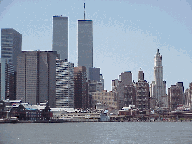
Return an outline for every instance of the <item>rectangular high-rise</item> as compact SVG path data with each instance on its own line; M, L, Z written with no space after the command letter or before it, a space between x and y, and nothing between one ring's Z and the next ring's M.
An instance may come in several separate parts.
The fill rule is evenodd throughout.
M56 62L56 107L59 108L74 108L74 63L71 63L64 60L61 60L57 59Z
M85 66L87 71L87 77L88 79L89 72L89 68L93 67L93 21L91 20L78 20L78 66Z
M77 108L81 108L85 109L88 108L88 85L86 81L86 67L84 66L80 66L78 67L74 67L74 107Z
M8 98L11 99L15 99L15 78L14 78L16 71L17 68L16 67L17 57L21 52L22 39L22 35L18 32L12 28L5 28L1 29L1 99L3 100Z
M54 51L22 51L22 53L18 55L17 62L17 82L16 93L16 97L18 100L22 100L22 102L26 102L30 104L37 104L41 102L47 102L48 100L50 107L55 107L56 86L56 59L57 53Z
M89 78L88 79L92 81L98 81L99 83L100 79L100 68L89 68Z
M52 49L53 51L57 51L57 55L58 54L60 55L60 59L64 60L67 59L68 61L68 17L63 17L62 15L60 16L53 16L53 45Z

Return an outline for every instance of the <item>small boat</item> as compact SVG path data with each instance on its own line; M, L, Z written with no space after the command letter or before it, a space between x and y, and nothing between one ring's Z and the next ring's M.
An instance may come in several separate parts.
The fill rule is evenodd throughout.
M16 117L12 117L9 119L10 123L17 123L18 122L18 118Z

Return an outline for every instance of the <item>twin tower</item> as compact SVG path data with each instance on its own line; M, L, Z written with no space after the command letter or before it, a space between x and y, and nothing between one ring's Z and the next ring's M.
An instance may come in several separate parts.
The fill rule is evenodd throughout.
M93 24L92 20L85 20L85 16L84 15L84 20L78 20L78 43L77 41L78 47L78 66L85 66L87 70L87 74L88 72L90 70L88 69L93 67ZM60 16L53 16L53 45L52 50L57 52L60 56L60 59L68 61L68 17L63 17L62 15Z

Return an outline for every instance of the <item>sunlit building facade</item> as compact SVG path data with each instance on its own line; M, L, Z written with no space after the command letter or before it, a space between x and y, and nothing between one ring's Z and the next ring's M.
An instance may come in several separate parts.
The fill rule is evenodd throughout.
M53 16L53 45L52 49L53 51L57 51L57 55L58 54L60 55L60 59L66 60L65 59L69 60L68 59L68 17L65 17L61 15L62 16Z
M58 60L60 59L56 60L56 107L59 108L74 108L74 63L71 63L64 60Z
M16 95L15 94L15 84L16 82L15 75L17 67L17 57L21 52L22 39L22 35L18 32L12 28L4 28L2 29L1 30L1 99L4 100L8 98L9 99L15 99Z

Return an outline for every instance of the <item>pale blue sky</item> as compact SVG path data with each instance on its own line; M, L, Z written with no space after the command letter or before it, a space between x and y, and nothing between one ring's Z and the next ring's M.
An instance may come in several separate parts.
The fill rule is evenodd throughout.
M13 28L20 32L23 36L22 45L22 50L52 50L52 15L61 15L69 17L69 61L75 63L75 67L77 64L77 19L83 19L83 3L86 2L86 19L93 19L93 35L94 67L100 67L105 80L105 89L111 90L111 80L117 78L120 73L126 71L132 71L133 75L133 80L137 81L138 70L141 67L145 74L145 78L150 84L154 77L153 67L154 65L154 56L158 47L163 57L163 64L164 78L167 82L167 88L179 81L183 81L186 89L191 81L192 82L192 27L192 1L188 0L123 0L89 1L75 0L71 1L67 0L5 0L1 0L0 7L0 28Z

